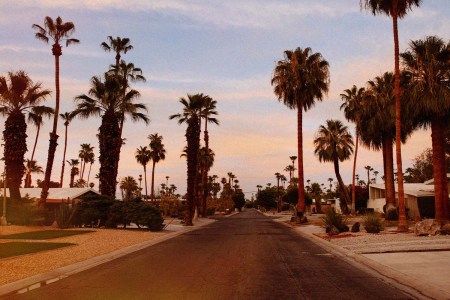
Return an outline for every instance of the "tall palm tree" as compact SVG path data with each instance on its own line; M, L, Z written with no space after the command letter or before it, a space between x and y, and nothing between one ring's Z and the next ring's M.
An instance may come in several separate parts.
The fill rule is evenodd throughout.
M396 123L395 119L396 113L394 91L394 83L395 81L393 72L386 72L381 76L377 76L374 80L368 81L368 85L366 91L366 97L361 115L359 131L361 142L365 146L374 150L382 150L383 156L383 163L385 178L386 204L386 211L395 208L395 190L394 177L393 154L393 145L396 133ZM413 129L413 125L409 120L407 107L409 102L408 97L402 97L402 107L404 112L402 115L402 124L403 122L401 141L404 142L407 136ZM403 76L402 85L406 86L407 82L405 76Z
M449 128L450 110L450 91L449 87L450 71L450 42L446 43L440 38L436 36L429 36L422 40L411 41L409 44L409 50L401 54L402 59L407 71L412 75L413 84L409 94L416 100L413 102L415 113L418 116L421 126L427 128L431 127L431 132L433 155L433 172L435 192L435 218L443 224L450 219L450 213L448 199L448 189L446 169L445 138L445 134L446 128Z
M273 175L275 175L277 182L277 211L280 212L281 210L281 201L279 188L281 186L279 185L281 177L281 173L277 172Z
M79 39L69 38L75 30L75 25L71 22L63 22L59 15L54 21L51 17L47 16L44 19L44 27L33 23L32 28L36 29L35 37L47 43L51 40L53 41L52 52L55 58L55 104L54 117L52 131L50 134L47 162L41 195L40 204L45 206L45 201L48 195L48 191L57 144L58 135L57 134L57 130L59 114L60 96L59 74L60 70L59 62L59 58L62 54L62 47L60 43L65 40L67 47L72 44L79 43Z
M200 111L200 118L205 119L204 136L205 148L204 154L208 155L210 154L209 149L209 140L208 127L208 123L213 123L219 126L219 122L217 118L212 117L218 115L216 109L217 101L212 99L210 96L206 95L202 97L202 103ZM202 199L203 213L203 217L207 217L206 208L206 203L208 191L207 178L210 167L206 169L201 169L202 177L202 184L203 190Z
M119 141L119 113L121 104L117 97L117 95L120 90L120 85L117 79L106 74L103 82L100 77L94 76L91 80L91 86L88 95L84 94L76 97L77 104L76 113L81 118L88 118L92 116L101 116L102 119L98 134L100 155L99 158L100 165L99 180L99 189L101 194L111 197L115 197L116 185L116 173L115 169L116 163L116 150L115 146ZM134 97L132 94L130 97Z
M367 172L367 184L366 182L367 187L369 186L370 182L370 172L374 170L373 169L371 166L365 166L364 168Z
M108 36L107 38L108 42L102 42L100 46L104 50L108 52L112 51L116 54L115 58L116 66L116 72L118 72L121 58L121 53L122 53L126 54L128 51L133 49L133 47L129 38L123 38L119 37L113 38L112 36Z
M344 126L340 120L327 120L325 125L321 125L314 140L315 151L314 152L318 157L320 162L333 162L334 166L335 174L345 198L342 204L342 206L344 213L348 213L348 207L347 205L350 201L347 188L342 179L339 170L339 163L349 158L353 152L353 139L346 126Z
M155 134L150 134L148 137L150 141L149 148L150 146L150 157L152 161L152 171L151 192L151 199L152 203L155 203L154 182L155 167L158 162L165 159L166 150L165 149L164 145L162 142L163 137L157 134L156 132Z
M374 15L380 14L384 14L392 17L393 23L394 47L394 65L395 83L394 87L396 120L396 133L395 137L396 149L396 161L397 167L398 189L399 216L398 231L408 231L408 226L406 220L406 214L404 193L402 164L401 147L402 134L401 123L401 102L400 79L399 56L398 23L398 18L402 18L415 6L419 6L422 0L360 0L361 5L364 1L366 9L371 10Z
M344 90L344 93L340 95L343 102L345 103L341 104L340 110L344 109L344 115L347 120L355 123L355 146L353 166L352 175L352 202L351 209L353 215L356 211L356 189L355 182L356 168L359 140L358 128L360 125L360 117L364 99L365 95L365 88L357 88L354 84L351 89Z
M149 122L149 117L146 115L147 109L146 105L142 103L134 103L131 101L124 101L130 88L129 82L145 82L146 80L142 73L142 69L135 67L133 63L127 63L123 60L121 60L119 65L111 65L111 69L108 72L109 75L114 76L118 79L121 85L121 90L118 96L121 100L119 123L119 142L116 147L116 178L118 171L121 148L125 140L122 138L124 122L125 122L127 116L129 116L133 122L144 121L147 125ZM133 100L134 98L128 97L128 100Z
M43 117L51 117L54 111L52 108L48 107L42 106L42 109L35 108L34 111L36 112L30 112L28 115L28 122L33 124L37 127L35 140L31 156L30 161L34 161L34 156L38 141L40 133L40 129L43 124ZM24 187L26 188L31 186L31 176L27 169Z
M289 180L292 181L292 177L294 170L295 172L295 167L293 165L289 165L285 167L284 171L289 172Z
M81 173L80 179L84 179L84 175L86 164L87 163L93 162L95 156L93 151L94 147L89 144L84 144L86 143L82 144L81 143L81 148L79 151L79 156L81 163L80 169Z
M8 78L0 76L0 114L7 117L5 122L3 134L4 146L4 158L5 162L6 178L10 191L10 196L13 203L18 203L21 199L20 190L19 190L23 176L25 172L24 160L24 156L27 149L26 140L27 136L26 132L27 128L25 117L25 113L34 113L38 110L44 107L38 105L44 101L47 96L50 95L50 91L43 89L40 83L34 84L24 71L8 72Z
M187 123L186 135L187 143L187 198L188 210L186 216L185 223L188 227L193 225L192 221L196 204L196 200L195 199L196 195L198 167L198 153L200 146L200 117L199 117L201 106L201 98L200 94L192 95L188 94L187 99L181 97L179 101L183 106L183 113L172 115L168 119L178 119L179 124Z
M71 168L70 176L70 180L69 187L74 187L75 181L75 176L78 175L79 175L79 170L78 166L80 162L79 161L78 159L70 159L72 160L67 160L67 162Z
M211 169L214 163L214 160L215 154L213 150L209 148L207 150L206 146L199 149L199 168L202 178L204 178L205 174L206 173ZM202 215L205 219L207 216L207 196L209 193L208 184L207 182L202 180L201 201L202 211Z
M90 182L90 177L92 166L95 161L95 155L93 151L92 151L88 153L86 160L87 163L89 163L89 167L87 181L87 186L89 186ZM94 148L93 146L92 148Z
M29 188L31 187L31 174L34 173L38 173L36 174L43 173L44 173L43 168L37 164L38 163L34 160L31 160L27 159L25 164L26 166L26 170L27 174L30 174L29 178L29 182L27 186L24 187Z
M297 48L293 51L284 51L284 60L278 61L274 71L274 75L271 82L274 87L274 92L278 99L291 109L297 109L298 161L298 186L299 190L298 197L297 216L302 217L305 210L304 174L303 167L303 145L302 122L303 117L302 112L308 110L314 105L316 100L321 101L329 88L329 65L320 53L313 53L310 47L304 49Z
M60 187L63 187L64 174L66 158L66 154L68 138L68 127L70 123L75 116L75 112L66 112L62 114L60 114L60 118L64 121L65 131L65 138L63 154L62 166L61 170L60 183Z
M145 193L145 197L146 201L148 201L147 178L147 172L146 167L151 158L150 154L150 150L145 146L144 147L140 146L140 147L136 149L135 156L136 159L138 163L142 165L144 169L144 177Z

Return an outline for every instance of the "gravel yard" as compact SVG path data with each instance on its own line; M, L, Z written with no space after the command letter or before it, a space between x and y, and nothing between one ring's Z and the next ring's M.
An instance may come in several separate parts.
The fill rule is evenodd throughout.
M130 230L116 229L105 229L94 229L96 232L54 239L50 242L64 242L78 244L75 246L71 246L49 251L3 259L0 260L0 269L3 273L0 277L0 285L16 281L27 277L46 272L68 265L117 250L122 248L150 240L168 233L170 231L155 232L143 231L134 229ZM4 235L24 232L50 229L46 227L4 226L0 226L0 235ZM1 244L12 240L0 240ZM90 227L84 230L92 230Z

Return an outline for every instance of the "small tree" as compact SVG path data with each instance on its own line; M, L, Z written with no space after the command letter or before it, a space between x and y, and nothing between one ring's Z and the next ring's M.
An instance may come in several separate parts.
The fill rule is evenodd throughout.
M240 189L233 194L232 199L234 203L234 207L241 211L242 208L245 204L245 196L244 194Z

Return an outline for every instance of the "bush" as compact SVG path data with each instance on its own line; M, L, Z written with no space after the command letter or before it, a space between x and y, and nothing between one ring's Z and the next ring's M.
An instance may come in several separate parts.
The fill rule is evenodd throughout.
M44 208L41 208L31 203L24 203L20 204L16 204L7 206L7 222L16 225L42 225L45 221L45 216L46 212Z
M365 230L369 233L378 233L382 230L384 229L383 223L378 213L370 213L363 216L363 223Z
M329 208L331 209L328 209L325 215L326 216L321 217L323 223L322 226L325 227L327 233L333 226L337 228L340 232L345 232L349 230L348 226L347 225L347 218L346 218L341 214L337 213L334 208Z

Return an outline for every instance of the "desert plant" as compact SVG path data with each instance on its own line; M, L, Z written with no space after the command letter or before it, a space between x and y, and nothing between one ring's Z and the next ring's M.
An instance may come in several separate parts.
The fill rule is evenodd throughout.
M339 213L336 212L334 208L330 208L326 213L325 216L321 217L322 221L322 225L326 230L327 234L330 231L333 226L341 232L344 232L349 231L349 227L347 225L347 218L343 215Z
M384 229L384 225L383 222L380 217L379 214L375 213L369 213L363 216L363 224L366 231L366 232L371 233L378 233Z
M396 208L392 208L388 210L387 211L385 215L385 220L389 220L391 221L398 220L398 209Z

